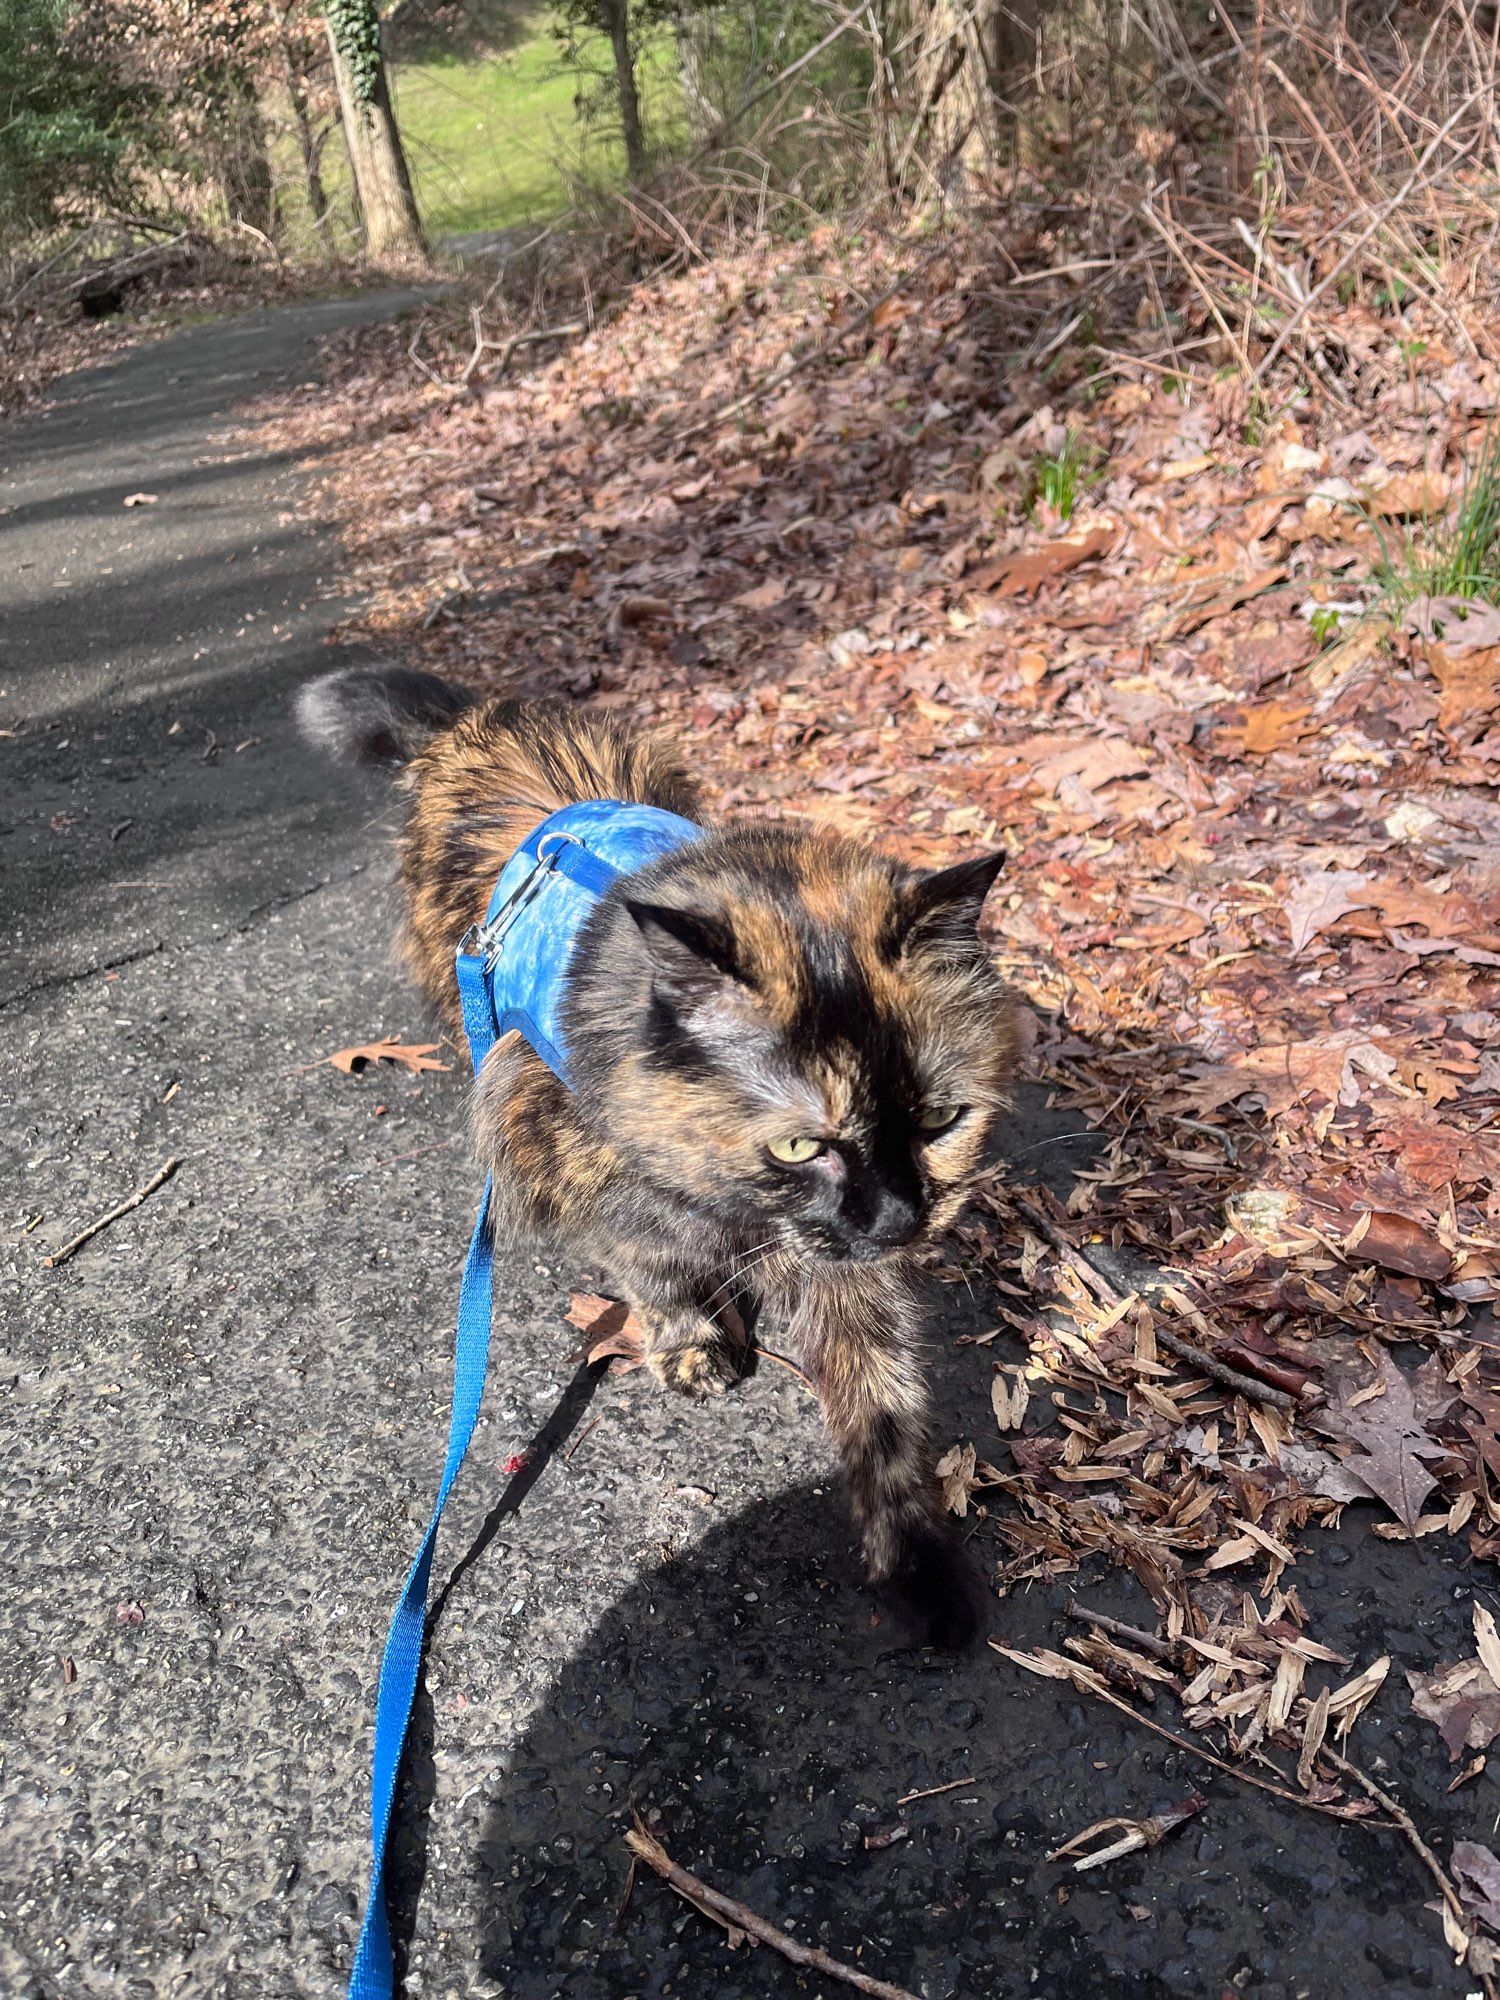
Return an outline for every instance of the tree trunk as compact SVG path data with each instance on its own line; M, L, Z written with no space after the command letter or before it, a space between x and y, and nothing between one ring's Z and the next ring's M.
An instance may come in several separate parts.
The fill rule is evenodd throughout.
M327 129L315 130L302 81L296 73L290 50L284 48L287 90L293 112L308 199L315 227L321 231L325 228L328 212L328 200L321 174L321 156Z
M675 15L674 32L679 64L681 96L689 130L695 139L702 140L715 130L720 121L720 116L709 96L705 76L705 45L711 28L705 12L700 6Z
M274 240L276 225L274 189L264 122L253 82L247 75L236 73L229 80L227 105L228 149L224 172L224 194L230 219L244 223L267 240Z
M602 10L608 25L620 103L621 118L628 173L630 180L640 179L646 170L647 154L642 125L633 54L630 42L628 0L602 0Z
M363 86L345 57L330 21L326 22L344 130L368 255L373 258L425 259L427 249L393 109L383 57L378 53L378 26L375 32L375 52ZM370 24L375 22L373 0L367 0Z
M947 191L967 192L975 177L1003 161L1011 150L1014 134L1013 102L1035 51L1037 0L938 0L925 12L925 31L916 49L911 92L917 111L916 146Z

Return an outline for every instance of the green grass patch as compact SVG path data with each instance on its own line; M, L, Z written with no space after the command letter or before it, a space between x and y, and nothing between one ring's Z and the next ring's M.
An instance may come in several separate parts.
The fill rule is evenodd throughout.
M1103 472L1098 463L1099 453L1081 431L1070 429L1059 453L1036 457L1031 470L1027 511L1033 515L1042 507L1049 509L1053 517L1062 522L1070 521L1084 492L1102 478Z
M1492 430L1477 456L1467 465L1457 507L1451 516L1425 522L1396 546L1390 546L1378 525L1383 554L1373 573L1387 607L1395 610L1423 596L1465 598L1500 605L1500 429Z
M600 83L609 73L609 46L602 36L582 38L570 62L544 7L522 23L511 48L483 59L443 57L392 66L391 81L397 116L424 225L432 238L547 220L565 210L581 188L611 187L624 179L624 158L614 94ZM682 119L672 34L663 29L648 40L638 59L638 81L648 142L662 147L674 141ZM311 218L289 129L278 118L277 175L286 233L293 242L312 238ZM333 243L348 252L356 247L349 169L341 132L333 132L323 154L323 176L332 206Z

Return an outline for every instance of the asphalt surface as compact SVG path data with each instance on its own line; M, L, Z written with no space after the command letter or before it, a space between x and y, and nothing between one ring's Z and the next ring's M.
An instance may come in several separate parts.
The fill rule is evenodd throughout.
M329 1996L343 1990L363 1887L371 1688L389 1609L428 1510L443 1453L451 1315L478 1182L465 1154L463 1076L340 1075L319 1057L423 1022L390 966L389 793L305 755L287 723L290 691L327 662L332 544L292 512L295 470L222 431L243 396L309 372L318 333L396 302L362 298L187 332L63 384L52 408L0 432L0 840L7 1092L0 1476L6 1555L0 1651L0 1991L9 1999ZM412 1995L765 2000L846 1990L724 1936L649 1876L626 1897L629 1807L655 1812L675 1858L807 1939L925 1996L1464 1995L1417 1862L1397 1836L1334 1823L1243 1790L1102 1709L980 1652L959 1661L885 1651L870 1623L816 1415L793 1379L768 1367L712 1411L579 1369L565 1304L588 1272L515 1254L499 1262L492 1393L438 1559L443 1594L400 1821L397 1919ZM1410 1718L1402 1669L1470 1654L1472 1576L1437 1537L1414 1549L1373 1541L1355 1509L1342 1536L1314 1535L1296 1577L1319 1637L1362 1662L1389 1650L1396 1665L1355 1746L1435 1841L1491 1838L1496 1806L1486 1779L1458 1791L1436 1731ZM1153 1813L1198 1786L1208 1807L1167 1846L1077 1879L1048 1850L1101 1815ZM994 1316L959 1289L933 1347L945 1438L987 1439L990 1350L952 1342ZM997 1602L993 1629L1019 1644L1060 1644L1065 1582ZM55 1271L39 1260L175 1155L176 1177ZM1078 1144L1034 1104L1013 1135L1017 1156L1062 1178ZM1088 1602L1151 1622L1128 1577L1072 1579Z

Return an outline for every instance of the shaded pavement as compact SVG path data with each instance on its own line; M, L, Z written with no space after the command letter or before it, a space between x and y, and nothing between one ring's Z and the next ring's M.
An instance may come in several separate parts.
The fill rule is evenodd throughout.
M389 963L388 792L305 755L287 722L290 691L325 663L332 547L292 511L294 470L224 431L239 400L311 369L316 335L399 302L365 297L197 329L62 384L52 407L0 432L1 992L9 1082L0 1471L9 1559L0 1648L0 1991L9 1996L329 1996L342 1990L362 1892L371 1682L392 1598L426 1516L442 1457L451 1317L477 1183L463 1148L464 1075L343 1077L317 1059L340 1046L423 1026ZM836 1988L724 1937L650 1879L625 1896L628 1806L656 1807L674 1857L834 1952L928 1995L1462 1994L1420 1871L1395 1837L1319 1819L1242 1791L1108 1713L994 1660L887 1654L870 1628L815 1411L788 1375L764 1369L722 1410L700 1410L576 1367L566 1295L590 1274L518 1254L499 1263L492 1391L438 1562L451 1584L430 1658L397 1860L414 1995L832 1995ZM1401 1669L1470 1652L1469 1581L1447 1550L1375 1543L1361 1527L1313 1543L1296 1576L1320 1638L1362 1660L1389 1650L1396 1669L1356 1741L1437 1839L1490 1837L1483 1786L1453 1795L1436 1733L1410 1719ZM1198 1785L1209 1807L1167 1848L1074 1880L1047 1850L1101 1814L1155 1812ZM953 1342L994 1317L956 1293L935 1346L944 1438L986 1436L991 1351ZM173 1156L184 1165L147 1203L53 1272L39 1259ZM1061 1583L997 1604L994 1627L1021 1645L1059 1642ZM1064 1178L1069 1136L1035 1106L1016 1125L1017 1155ZM1128 1580L1104 1574L1079 1585L1091 1603L1151 1622Z

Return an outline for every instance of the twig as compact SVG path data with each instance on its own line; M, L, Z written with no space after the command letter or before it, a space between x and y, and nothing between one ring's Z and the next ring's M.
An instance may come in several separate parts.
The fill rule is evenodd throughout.
M1305 1407L1301 1399L1264 1383L1221 1362L1201 1348L1162 1327L1158 1321L1154 1329L1156 1341L1168 1351L1224 1386L1242 1395L1290 1411Z
M1085 1872L1161 1843L1167 1835L1202 1811L1206 1801L1200 1793L1194 1792L1180 1804L1144 1818L1112 1816L1094 1823L1048 1853L1045 1859L1050 1862L1077 1855L1087 1842L1104 1833L1119 1832L1121 1836L1105 1846L1083 1854L1073 1861L1074 1872Z
M1284 323L1276 338L1254 371L1252 385L1261 382L1289 340L1316 303L1336 282L1386 220L1400 205L1419 182L1431 159L1450 132L1468 112L1483 93L1482 87L1470 95L1433 138L1408 177L1394 195L1379 207L1366 227ZM1477 142L1477 138L1465 144L1444 171L1448 171L1470 152Z
M54 1268L69 1258L94 1237L114 1222L139 1206L153 1193L172 1177L182 1163L181 1158L173 1157L167 1161L145 1185L87 1226L57 1251L40 1260L45 1268Z
M459 380L461 387L468 384L484 353L488 351L501 351L501 358L496 371L497 375L503 375L514 352L522 347L584 334L589 330L583 321L576 321L557 326L519 333L504 341L486 340L478 329L479 309L475 307L476 345Z
M1233 1778L1288 1802L1348 1822L1348 1810L1304 1796L1261 1778L1238 1766L1218 1757L1206 1749L1149 1718L1093 1680L1079 1673L1069 1676L1069 1683L1080 1691L1096 1696L1142 1727ZM991 1637L987 1642L992 1649L1016 1663L1028 1665L1025 1657Z
M1445 1904L1457 1925L1467 1933L1473 1922L1467 1918L1454 1883L1399 1802L1359 1767L1330 1748L1325 1741L1318 1754L1347 1778L1352 1780L1389 1814L1392 1822L1401 1830L1438 1885ZM1476 1967L1488 2000L1496 2000L1497 1988L1492 1975Z
M638 1818L635 1825L624 1837L631 1853L654 1869L674 1891L714 1919L770 1946L795 1965L810 1967L879 2000L918 2000L911 1990L876 1978L836 1960L819 1947L802 1944L743 1904L714 1889L674 1862L663 1847Z
M1066 1615L1075 1621L1091 1624L1107 1635L1126 1642L1152 1657L1165 1662L1177 1662L1182 1656L1181 1646L1082 1605L1070 1595L1065 1606Z
M1304 1407L1303 1400L1242 1373L1157 1324L1154 1338L1166 1349L1221 1384L1245 1396L1291 1411ZM1023 1197L1012 1194L1014 1205L1037 1229L1106 1306L1122 1304L1124 1296L1078 1247L1072 1244L1044 1212Z
M898 1808L920 1800L941 1795L974 1783L972 1779L964 1778L947 1782L941 1785L911 1792L899 1798L896 1802Z

